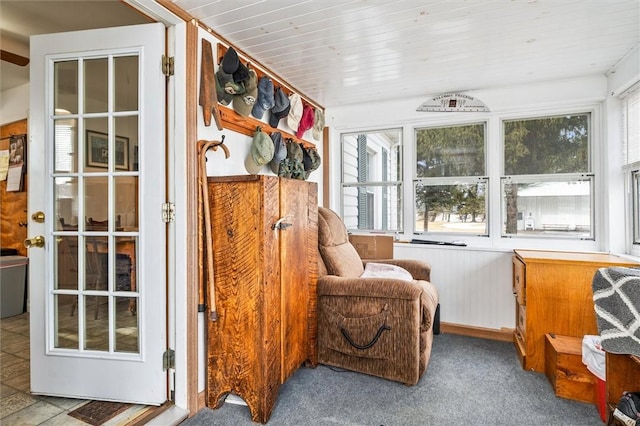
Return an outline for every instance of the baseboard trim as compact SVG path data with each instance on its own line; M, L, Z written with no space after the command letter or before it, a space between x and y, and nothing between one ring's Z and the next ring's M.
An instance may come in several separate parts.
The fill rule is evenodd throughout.
M206 407L206 391L201 391L203 392L198 393L198 397L197 401L198 411ZM196 413L191 413L194 414Z
M513 336L514 330L508 328L496 329L492 329L451 323L441 322L440 327L441 333L445 333L454 334L500 341L509 342L513 342Z

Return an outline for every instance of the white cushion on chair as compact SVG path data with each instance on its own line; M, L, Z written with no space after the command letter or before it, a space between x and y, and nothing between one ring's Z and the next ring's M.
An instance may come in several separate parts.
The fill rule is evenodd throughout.
M360 276L362 278L388 278L399 279L408 281L412 281L414 280L411 274L404 268L391 264L385 264L372 262L368 262L365 266L364 271Z

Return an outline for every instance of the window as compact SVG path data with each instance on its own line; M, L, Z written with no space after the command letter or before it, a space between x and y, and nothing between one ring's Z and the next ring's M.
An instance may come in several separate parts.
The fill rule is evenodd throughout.
M440 233L488 235L487 222L487 183L485 154L486 150L485 123L455 126L422 128L415 129L416 153L414 188L415 205L414 224L414 233Z
M623 144L624 148L623 157L623 169L626 175L630 176L629 181L631 185L630 191L631 221L632 240L631 254L640 255L640 83L637 83L630 89L626 93L623 99Z
M343 134L341 139L342 147L342 218L348 230L368 230L402 232L402 129L384 130Z
M590 113L503 121L504 171L501 184L502 198L502 236L524 236L561 237L593 239L593 178L590 161Z

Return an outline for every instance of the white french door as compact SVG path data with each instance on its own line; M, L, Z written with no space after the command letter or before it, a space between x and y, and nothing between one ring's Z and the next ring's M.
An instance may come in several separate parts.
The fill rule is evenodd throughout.
M38 212L44 213L29 222L29 249L31 361L31 392L37 394L161 405L167 398L167 376L163 368L163 356L166 346L166 240L162 209L165 196L165 82L161 67L165 44L165 26L158 23L142 25L36 36L31 38L31 48L28 181L29 217ZM44 236L44 246L39 243L35 236Z

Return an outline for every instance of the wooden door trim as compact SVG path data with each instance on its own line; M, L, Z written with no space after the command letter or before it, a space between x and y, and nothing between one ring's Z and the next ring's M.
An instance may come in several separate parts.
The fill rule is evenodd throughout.
M186 190L187 206L185 213L188 217L187 224L186 259L198 259L198 212L197 137L197 60L198 26L186 24L186 33L186 139L187 143L186 156L186 179L187 185ZM187 344L187 406L190 417L199 410L198 377L198 314L197 309L199 297L198 291L199 273L198 261L194 261L187 265L187 328L186 332Z

